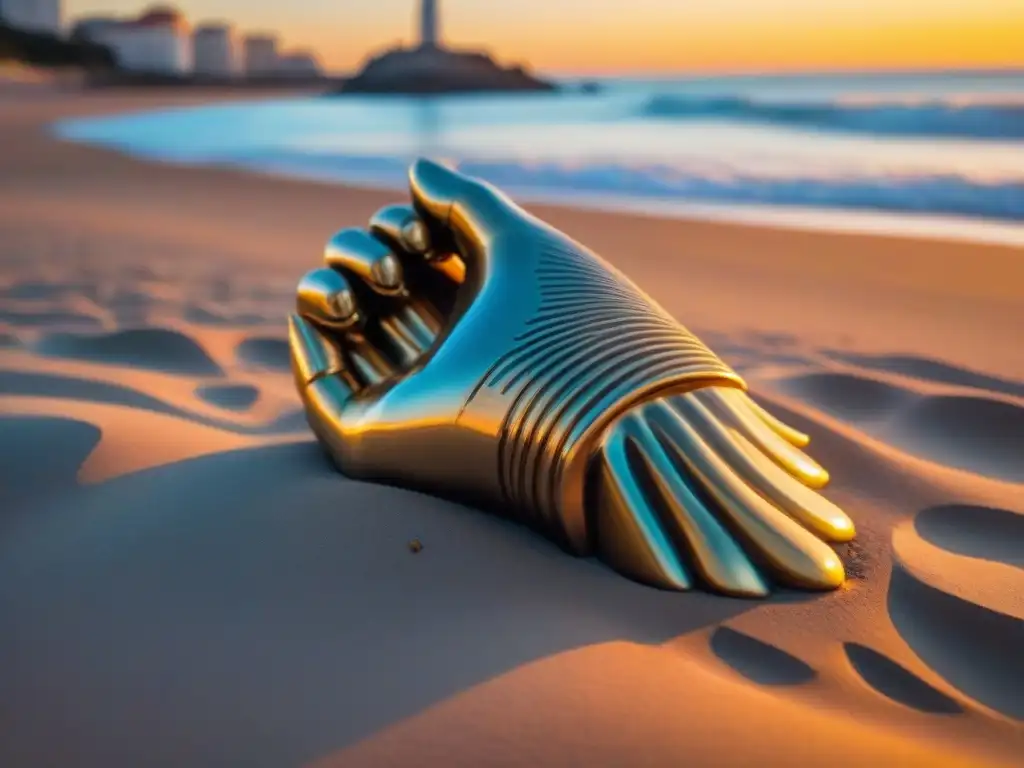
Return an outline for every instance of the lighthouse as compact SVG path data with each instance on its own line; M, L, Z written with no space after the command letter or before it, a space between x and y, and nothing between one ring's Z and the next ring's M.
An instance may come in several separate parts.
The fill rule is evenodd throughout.
M440 42L439 23L437 4L437 0L421 0L420 21L420 46L423 48L437 48Z

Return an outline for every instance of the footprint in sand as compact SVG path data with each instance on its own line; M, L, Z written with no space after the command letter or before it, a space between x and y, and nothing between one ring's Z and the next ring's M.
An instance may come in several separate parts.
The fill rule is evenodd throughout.
M243 412L248 411L258 400L260 393L256 387L249 385L209 385L196 388L196 396L206 402L229 411Z
M943 506L922 511L914 522L899 526L893 534L894 562L887 603L894 626L918 656L953 687L986 706L1016 719L1024 719L1024 664L1020 661L1024 644L1024 516L1007 510L962 506Z
M1024 515L1016 514L1001 509L968 505L947 505L928 509L920 513L915 520L915 531L925 540L949 552L973 558L996 561L1024 569Z
M779 384L783 391L891 445L921 458L1003 481L1024 483L1024 406L1013 401L966 395L929 395L863 375L843 373L812 373L781 380Z
M251 337L241 342L236 349L236 357L245 364L255 368L286 372L291 370L289 347L287 341L279 338L265 337Z
M741 675L758 684L768 686L793 686L806 683L814 679L817 674L814 669L801 660L778 648L755 638L727 627L720 627L713 634L710 641L710 647L717 657Z
M35 352L45 356L81 360L105 364L124 365L177 374L203 376L224 376L224 371L194 339L180 332L158 328L144 328L99 335L84 335L68 333L49 334L32 346Z
M864 682L880 694L898 703L925 713L940 714L956 714L964 712L962 707L955 701L886 656L868 647L854 643L845 643L844 647L848 660Z
M883 420L889 415L915 398L914 393L889 384L866 377L842 373L812 373L784 379L780 384L783 390L840 419L858 424Z

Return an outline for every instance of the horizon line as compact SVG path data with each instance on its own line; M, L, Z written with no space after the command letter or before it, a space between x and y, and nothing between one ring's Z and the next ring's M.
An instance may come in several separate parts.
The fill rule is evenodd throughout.
M827 75L898 75L929 74L1024 75L1024 62L1003 66L981 65L953 65L930 66L824 67L802 68L714 70L705 69L653 70L648 71L628 70L617 73L597 70L577 71L535 70L539 73L551 76L568 77L720 77Z
M753 77L861 76L950 75L1019 75L1024 77L1024 63L1002 66L981 65L890 67L828 67L816 68L709 70L703 69L655 70L627 70L616 72L593 70L579 70L573 71L533 68L529 63L503 57L505 63L524 66L536 74L553 78L602 80L607 79L719 79ZM333 76L346 76L353 70L358 70L358 65L350 70L331 70L329 74Z

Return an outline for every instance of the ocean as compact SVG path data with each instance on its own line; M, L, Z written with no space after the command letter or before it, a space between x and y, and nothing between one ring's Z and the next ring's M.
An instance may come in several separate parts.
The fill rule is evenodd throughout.
M812 75L596 80L597 92L585 92L574 80L560 93L445 96L429 98L390 96L307 97L237 103L69 121L54 126L58 136L168 162L238 166L261 172L389 188L404 188L407 164L418 155L448 160L526 200L566 202L582 206L673 215L773 221L791 225L856 230L895 231L1024 244L1024 71L905 74Z

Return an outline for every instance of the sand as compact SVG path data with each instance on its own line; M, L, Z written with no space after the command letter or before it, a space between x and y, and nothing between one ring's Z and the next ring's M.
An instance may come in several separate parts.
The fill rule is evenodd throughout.
M594 561L573 559L522 528L446 501L347 480L330 469L306 428L289 375L283 323L297 279L336 228L361 223L393 194L252 176L226 169L173 168L52 141L44 131L51 120L231 96L152 93L78 95L43 89L0 101L0 766L128 766L455 766L1024 765L1024 371L1024 253L1010 248L663 220L537 206L534 211L605 255L745 374L759 400L812 436L812 452L835 478L825 494L853 515L860 537L842 551L851 578L844 590L822 595L783 593L763 602L661 592L628 582Z

